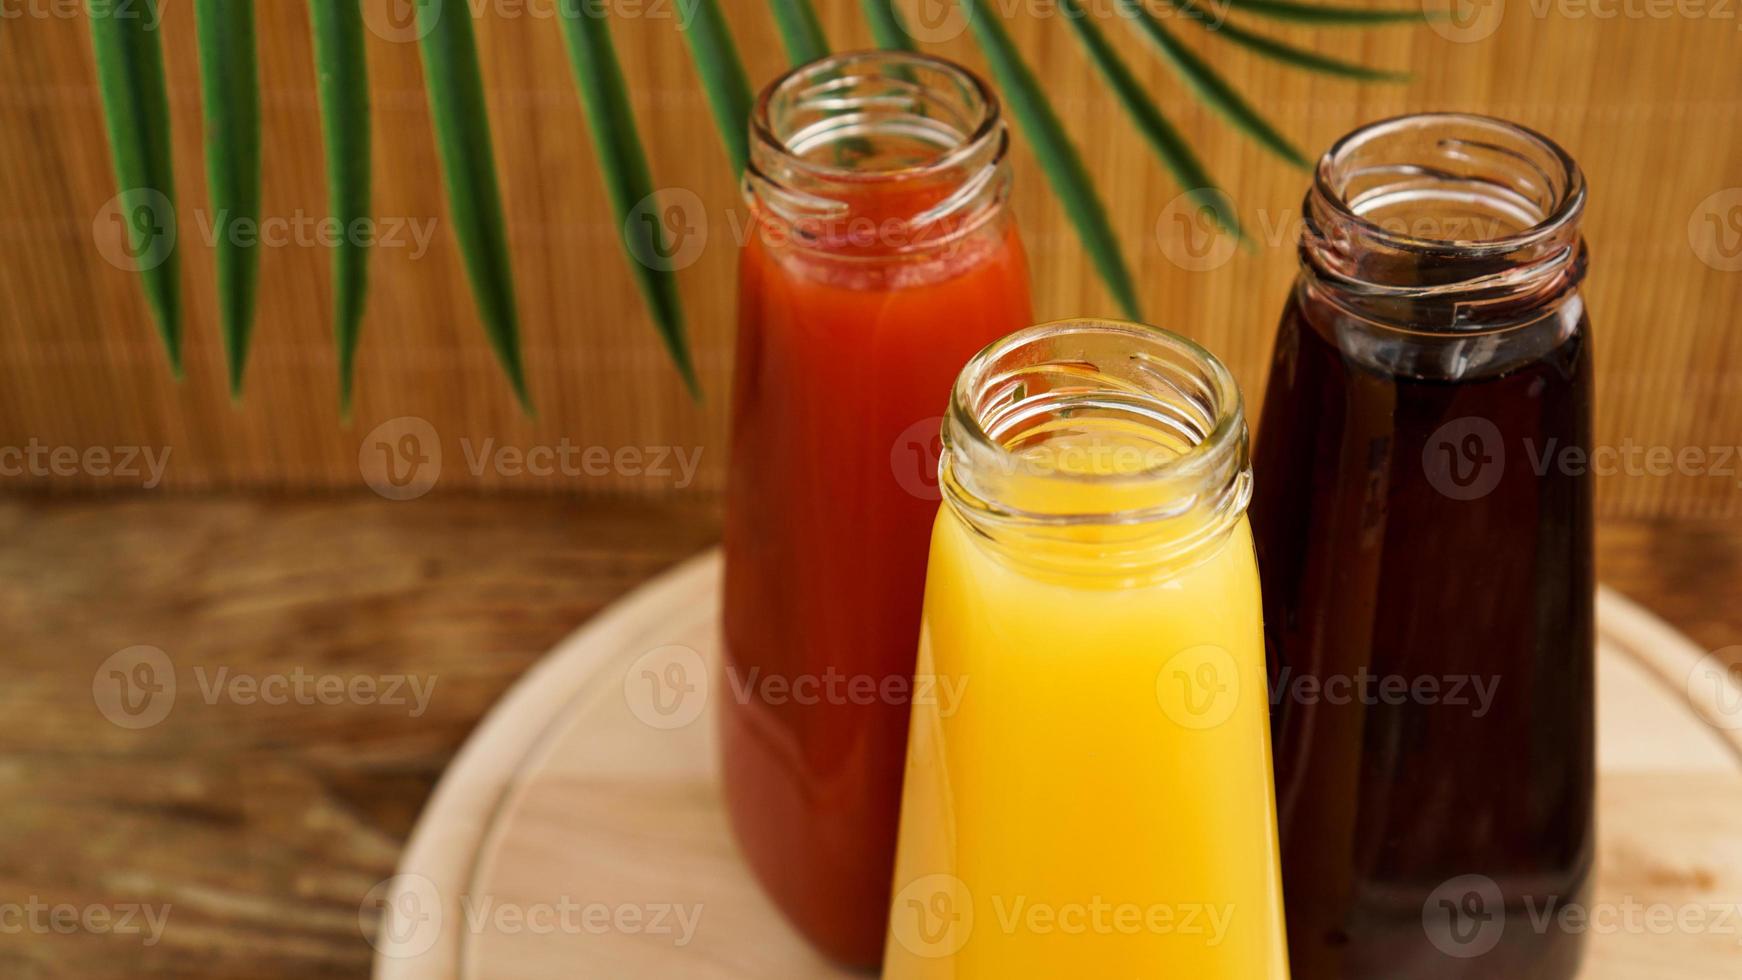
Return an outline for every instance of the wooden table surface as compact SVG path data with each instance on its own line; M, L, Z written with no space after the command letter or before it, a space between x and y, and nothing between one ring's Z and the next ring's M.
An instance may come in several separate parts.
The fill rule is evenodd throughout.
M0 977L365 977L370 969L366 893L394 871L401 847L447 762L485 710L525 669L573 628L640 582L718 539L718 507L708 502L605 502L550 498L444 498L438 495L407 504L366 497L0 497ZM1660 614L1708 650L1742 644L1742 527L1735 521L1612 521L1600 526L1600 578ZM178 685L166 718L137 730L110 721L94 694L111 654L141 644L163 650ZM253 683L288 695L282 704L250 703Z

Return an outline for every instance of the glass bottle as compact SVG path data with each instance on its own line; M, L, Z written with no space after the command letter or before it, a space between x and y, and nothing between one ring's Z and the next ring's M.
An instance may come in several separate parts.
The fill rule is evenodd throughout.
M1573 978L1581 941L1555 917L1541 923L1530 911L1582 902L1593 864L1594 743L1592 490L1590 478L1592 351L1580 285L1587 263L1579 226L1586 190L1580 170L1561 148L1537 133L1494 118L1437 113L1381 121L1346 136L1323 157L1305 202L1300 275L1283 315L1257 440L1253 522L1262 569L1274 712L1277 789L1292 966L1298 978Z
M928 536L936 505L937 412L958 369L978 348L1031 320L1026 260L1006 204L1011 180L1006 129L996 99L983 80L946 61L916 54L877 52L838 55L795 70L766 89L755 108L745 186L751 217L742 253L724 590L725 669L721 732L725 797L741 849L774 902L827 956L850 965L876 965L882 953Z
M1136 324L1077 319L1033 327L999 341L970 361L957 383L945 426L944 499L932 537L885 975L892 980L932 978L1180 977L1195 980L1286 978L1271 773L1259 580L1246 515L1251 483L1241 395L1224 366L1185 338Z

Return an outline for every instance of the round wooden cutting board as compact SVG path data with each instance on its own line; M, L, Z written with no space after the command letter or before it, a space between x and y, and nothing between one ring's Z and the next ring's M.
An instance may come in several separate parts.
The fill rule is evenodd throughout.
M382 913L374 973L382 980L637 978L799 978L845 976L817 958L763 897L734 849L717 791L711 681L717 662L720 559L711 552L648 584L574 634L524 677L490 713L448 770L418 824L396 876L378 887L361 913L366 921ZM1592 909L1614 913L1592 929L1586 978L1659 980L1742 977L1742 692L1685 637L1617 594L1600 594L1600 878Z

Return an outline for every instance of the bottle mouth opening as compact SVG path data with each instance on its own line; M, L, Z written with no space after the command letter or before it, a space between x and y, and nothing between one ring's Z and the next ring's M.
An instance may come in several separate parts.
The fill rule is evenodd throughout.
M872 51L835 55L794 69L762 91L753 117L749 160L744 175L744 193L765 232L808 253L838 261L883 261L896 256L924 260L961 244L998 214L1009 191L1008 138L996 96L978 76L944 59L907 52Z
M1240 391L1228 369L1204 348L1181 336L1146 325L1112 320L1070 319L1029 327L993 343L970 360L957 379L944 429L943 482L957 503L988 515L1037 524L1139 524L1175 518L1233 494L1243 512L1247 458L1247 430Z
M854 182L909 179L952 170L1004 140L999 101L986 82L970 71L944 59L912 52L862 51L830 56L795 68L763 89L752 116L752 137L758 150L784 157L782 163L818 179Z
M1333 145L1318 162L1308 216L1328 238L1341 234L1400 251L1465 257L1526 252L1574 233L1585 202L1586 185L1578 165L1560 146L1536 131L1493 117L1459 113L1428 113L1391 118L1356 129Z

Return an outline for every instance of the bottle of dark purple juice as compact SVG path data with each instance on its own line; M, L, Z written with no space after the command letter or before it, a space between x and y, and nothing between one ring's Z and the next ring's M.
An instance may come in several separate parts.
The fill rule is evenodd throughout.
M1584 904L1593 864L1594 708L1590 332L1579 288L1587 263L1579 226L1586 187L1575 161L1541 134L1487 117L1436 113L1381 121L1346 136L1322 158L1304 208L1300 276L1283 315L1257 439L1252 513L1263 583L1272 686L1275 764L1291 963L1295 980L1573 978L1582 942L1562 910Z

